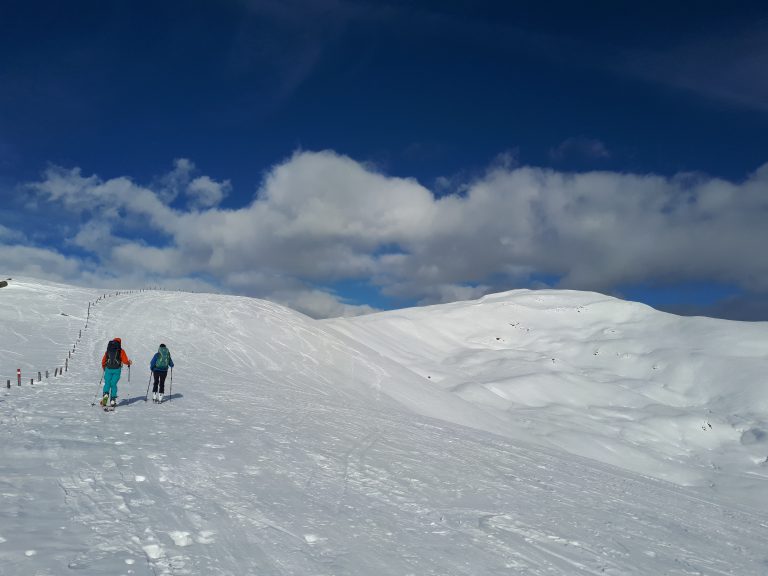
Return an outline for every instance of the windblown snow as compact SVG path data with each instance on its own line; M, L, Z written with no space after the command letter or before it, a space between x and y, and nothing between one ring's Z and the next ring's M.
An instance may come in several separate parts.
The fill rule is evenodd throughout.
M594 293L559 291L515 291L468 302L382 313L358 318L316 321L276 304L249 298L159 291L97 291L29 279L13 279L0 293L0 575L406 575L768 574L768 325L673 316ZM100 360L109 339L119 336L134 365L119 380L120 405L110 414L91 404L100 393ZM176 366L162 405L145 402L151 358L161 341L169 346ZM52 375L67 359L68 369L61 377Z

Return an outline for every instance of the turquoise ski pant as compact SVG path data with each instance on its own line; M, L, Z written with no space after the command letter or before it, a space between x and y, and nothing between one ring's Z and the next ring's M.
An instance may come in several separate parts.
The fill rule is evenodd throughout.
M103 394L108 394L112 398L117 398L117 384L121 376L121 368L106 368L104 372L104 381Z

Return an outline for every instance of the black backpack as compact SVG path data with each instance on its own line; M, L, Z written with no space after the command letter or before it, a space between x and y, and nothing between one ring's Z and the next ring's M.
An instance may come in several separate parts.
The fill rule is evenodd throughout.
M106 354L106 360L105 367L113 369L121 368L121 346L119 342L113 340L108 343Z

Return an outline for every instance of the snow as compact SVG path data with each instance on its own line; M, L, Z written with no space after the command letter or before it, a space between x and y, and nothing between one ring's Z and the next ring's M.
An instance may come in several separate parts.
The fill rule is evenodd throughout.
M330 321L326 323L375 352L410 368L438 386L508 421L507 437L557 448L629 470L734 499L740 503L768 510L768 375L768 323L743 323L701 318L683 318L594 293L546 290L523 290L487 296L479 300Z
M240 297L155 291L112 292L93 306L86 330L87 304L108 293L18 277L0 291L0 434L0 575L41 574L369 575L768 574L768 469L768 386L765 379L768 325L676 317L593 293L557 291L515 291L468 302L390 312L357 318L316 321L273 303ZM100 359L109 338L119 336L134 365L119 381L120 406L111 414L90 405L99 393ZM160 342L168 344L176 364L170 397L160 406L145 401L151 358ZM77 343L66 374L52 376ZM48 369L51 376L30 386L29 378ZM23 386L16 386L16 368L22 368Z

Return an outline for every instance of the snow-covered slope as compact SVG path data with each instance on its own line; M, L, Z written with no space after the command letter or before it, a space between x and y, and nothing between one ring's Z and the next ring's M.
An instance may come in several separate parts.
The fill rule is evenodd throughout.
M443 390L508 417L515 437L559 448L634 471L689 486L698 486L768 510L768 323L743 323L703 318L683 318L599 294L572 291L523 290L487 296L481 300L382 313L350 319L336 319L325 323L385 356L406 365ZM524 426L528 433L521 437L519 427Z
M768 514L739 508L717 498L547 447L535 448L511 439L509 413L492 406L480 406L434 383L450 372L421 374L389 357L401 336L378 353L336 331L336 324L317 322L277 305L252 299L167 292L130 292L101 299L95 307L65 376L2 390L0 409L0 575L41 574L359 575L610 574L764 574L768 568ZM54 369L66 355L84 325L88 303L103 293L26 280L0 290L0 321L5 335L0 343L0 378L15 378L15 368ZM120 382L121 405L111 414L90 405L98 391L99 361L109 337L120 336L135 366ZM172 400L159 406L144 402L148 381L148 362L160 341L170 346L175 362ZM435 367L447 365L440 355L455 334L439 342L418 326L410 358L431 357ZM565 361L567 345L562 346L554 364Z

